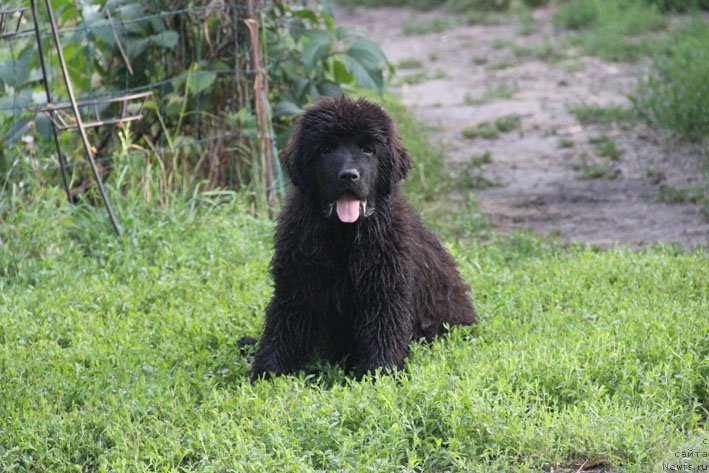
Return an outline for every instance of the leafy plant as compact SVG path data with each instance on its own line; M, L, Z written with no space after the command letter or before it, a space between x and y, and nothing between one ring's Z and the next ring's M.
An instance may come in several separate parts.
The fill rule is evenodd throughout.
M262 166L257 145L258 130L255 117L252 66L248 51L249 33L244 21L246 13L245 3L193 4L184 0L171 0L158 4L133 0L104 0L79 4L73 0L53 1L70 75L77 96L109 96L136 90L153 90L153 98L146 104L144 118L130 127L130 158L145 163L143 168L130 165L130 172L149 174L148 163L160 163L166 177L158 187L189 195L197 186L213 188L226 186L246 190L254 197L255 208L261 207L265 190L259 178ZM256 11L264 65L269 80L271 112L279 146L288 138L293 118L303 107L323 96L361 87L382 92L384 71L389 67L379 46L350 29L336 26L332 15L326 11L276 3ZM0 172L12 170L13 183L22 176L34 176L55 166L50 122L29 110L44 106L36 45L32 35L22 35L9 41L10 48L0 50L0 140L7 144L0 152ZM94 145L104 174L115 172L117 163L123 166L129 159L117 160L120 144L113 129L104 127L90 130L90 141ZM76 134L61 134L62 149L72 159L72 183L82 193L91 189L88 169L80 166L83 153ZM58 65L54 59L49 61L50 81L55 102L64 95L64 88L57 75ZM43 184L58 183L56 175L50 173ZM49 57L52 50L45 41L45 54Z
M702 19L697 19L686 28L673 33L664 47L654 55L652 71L639 81L638 88L633 98L635 108L645 120L670 130L690 140L701 140L709 136L709 53L707 47L709 43L709 27Z

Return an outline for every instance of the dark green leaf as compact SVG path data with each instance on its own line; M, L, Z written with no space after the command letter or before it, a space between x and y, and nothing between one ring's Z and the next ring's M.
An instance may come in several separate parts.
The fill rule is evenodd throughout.
M167 105L165 109L165 114L168 116L176 116L181 113L183 106L183 97L173 96L168 101Z
M30 73L29 64L19 59L16 60L10 59L0 64L0 78L3 82L16 88L24 84L28 81Z
M358 30L354 28L344 27L340 26L335 29L336 37L339 40L354 37L362 36L362 33Z
M313 10L307 9L301 9L297 10L292 10L293 16L299 18L307 20L313 25L315 26L319 25L319 20L317 14Z
M303 20L299 18L288 19L286 24L290 34L294 41L298 41L306 30L305 24Z
M321 96L329 96L333 97L341 95L343 93L342 89L339 84L331 81L324 81L318 85L318 90Z
M133 59L137 57L143 53L147 47L150 41L148 37L143 39L135 40L131 40L127 43L126 47L126 51L129 58Z
M333 60L332 67L334 80L340 84L352 82L354 80L353 76L349 72L346 66L342 60L338 58Z
M332 15L327 13L322 13L322 17L326 26L327 31L332 35L336 34L335 33L335 26L334 19Z
M179 35L176 31L167 30L160 33L154 35L150 37L151 42L158 46L161 46L167 48L174 48L177 44L179 39Z
M302 55L303 62L308 72L311 71L315 64L326 56L330 47L330 39L328 34L326 31L319 29L305 31L304 36L304 43Z
M120 7L118 10L122 18L127 19L135 18L143 15L144 11L144 8L141 2L134 2Z
M379 45L373 41L365 39L361 39L354 42L349 49L346 54L354 58L364 66L370 69L375 68L379 69L386 63L386 59Z
M212 85L216 78L217 73L213 71L197 71L190 77L188 82L189 86L189 90L194 94L198 94L206 89Z
M35 119L35 128L38 133L46 140L50 139L52 135L52 125L51 121L46 114L42 113L37 115Z
M375 90L380 93L382 92L383 78L382 73L380 69L369 69L366 67L354 57L348 55L344 57L344 62L347 69L354 77L358 85L367 88Z
M274 112L275 116L289 116L298 115L302 113L302 109L296 104L292 102L285 101L281 101L274 106Z

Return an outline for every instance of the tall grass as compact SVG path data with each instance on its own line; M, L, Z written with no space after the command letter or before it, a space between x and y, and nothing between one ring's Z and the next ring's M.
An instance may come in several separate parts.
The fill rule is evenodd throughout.
M125 238L117 240L107 231L92 234L94 209L65 205L60 197L26 205L23 212L7 216L0 232L0 471L518 471L577 470L588 460L618 472L646 472L662 462L674 462L674 453L707 439L701 428L709 399L706 320L705 255L658 247L638 252L620 249L602 253L587 247L563 247L522 234L489 244L448 242L471 289L482 321L476 329L458 331L427 346L414 344L405 372L373 382L351 380L336 366L323 366L320 376L302 374L251 385L248 380L249 360L238 348L237 339L260 334L263 311L270 295L271 222L254 218L236 201L218 206L191 207L178 201L162 211L141 202L129 202L131 219L124 221Z
M634 99L635 106L647 120L691 140L699 140L709 137L709 27L704 20L697 18L686 28L677 31L670 35L668 42L653 56L653 68L649 75L640 80Z
M579 45L588 53L613 61L635 61L648 54L657 46L659 40L651 35L667 28L668 21L658 8L641 0L572 0L571 2L561 5L555 14L554 20L555 24L576 31L575 35L571 37L572 42Z

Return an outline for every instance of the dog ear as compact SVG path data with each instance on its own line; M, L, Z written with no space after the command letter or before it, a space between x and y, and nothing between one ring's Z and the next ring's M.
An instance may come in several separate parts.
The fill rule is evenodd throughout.
M389 195L394 189L398 182L402 181L407 175L412 166L412 161L407 149L403 144L395 126L392 124L390 141L386 159L382 161L383 166L380 170L380 182L379 192L383 195Z
M305 177L303 174L303 150L301 144L301 127L298 122L293 133L286 145L281 160L282 164L292 183L295 186L302 189L305 184Z
M394 177L396 182L403 180L407 176L408 172L412 167L412 161L408 151L403 144L399 135L398 136L398 131L394 131L393 149L394 167Z

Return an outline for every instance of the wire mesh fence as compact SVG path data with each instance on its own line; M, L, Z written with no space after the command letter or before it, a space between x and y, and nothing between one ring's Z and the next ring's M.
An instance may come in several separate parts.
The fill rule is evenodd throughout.
M147 166L152 159L164 173L180 166L182 179L204 182L213 187L251 185L267 164L262 155L268 151L275 176L268 185L283 187L273 144L266 151L258 136L272 131L258 128L257 101L268 97L254 89L254 82L264 68L254 66L254 56L249 47L267 34L262 28L251 31L248 26L270 14L277 5L269 4L255 6L245 2L210 2L108 0L100 2L80 2L76 0L53 0L50 4L58 22L57 30L83 121L90 125L88 131L96 160L104 174L110 174L117 159L142 159ZM72 174L72 186L89 186L78 135L70 132L76 125L67 111L67 89L62 80L57 50L53 48L47 8L37 11L38 36L22 1L3 3L0 13L0 137L0 184L42 175L43 180L58 180L57 154L50 139L55 128ZM45 63L49 100L44 92L40 61L41 52Z

